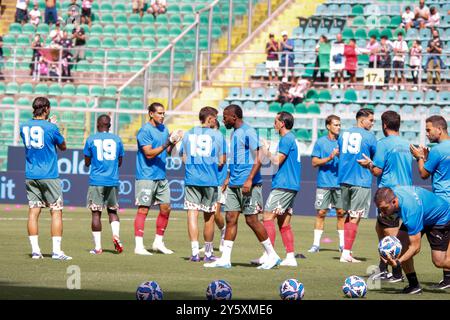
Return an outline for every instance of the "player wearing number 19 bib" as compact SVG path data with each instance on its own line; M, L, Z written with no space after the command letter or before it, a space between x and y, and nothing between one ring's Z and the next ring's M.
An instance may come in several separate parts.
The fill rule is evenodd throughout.
M363 108L357 112L356 118L357 122L357 127L350 128L342 133L338 139L339 153L338 181L341 187L341 193L343 210L348 213L344 227L344 249L341 256L340 262L361 262L353 258L351 254L352 247L356 237L359 222L362 217L367 218L370 209L371 193L372 175L369 170L360 166L356 160L364 159L363 154L371 158L375 155L377 141L374 134L368 131L373 127L374 118L374 114L372 110Z
M211 128L214 124L217 118L218 111L211 107L203 107L199 113L200 127L195 127L188 131L184 136L180 150L185 166L185 194L184 209L187 210L188 220L188 232L191 243L192 255L189 261L196 262L200 262L199 251L199 244L198 215L199 211L203 211L205 224L204 225L205 256L203 261L211 262L216 260L213 253L214 221L214 216L216 208L217 194L217 188L219 184L219 180L217 167L222 166L226 160L226 149L225 140L220 132Z
M101 216L102 210L106 207L111 225L115 250L119 253L123 252L123 247L121 243L119 235L120 229L120 221L117 214L118 204L119 166L121 166L124 153L123 145L121 140L118 136L108 132L111 126L111 118L107 115L100 115L97 120L97 129L98 133L91 135L86 141L84 149L85 163L87 167L91 167L87 200L87 207L92 211L92 231L95 248L89 252L92 254L102 254L101 237L102 226L101 223Z
M43 259L38 242L38 221L41 210L41 208L50 207L52 221L51 228L53 247L52 259L59 260L71 260L72 258L65 255L61 249L62 231L62 216L63 202L61 184L59 177L57 161L57 148L62 151L66 150L66 145L64 139L56 125L49 122L50 107L50 103L48 99L44 97L38 97L33 102L33 119L28 121L20 126L20 135L25 146L26 164L25 172L27 197L29 202L29 207L28 230L29 238L32 248L32 259Z

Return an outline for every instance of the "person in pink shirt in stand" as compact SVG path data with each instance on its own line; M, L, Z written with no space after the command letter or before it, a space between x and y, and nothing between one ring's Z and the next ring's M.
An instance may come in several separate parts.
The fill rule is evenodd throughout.
M372 68L379 67L379 62L378 64L379 58L379 56L377 56L377 53L379 49L379 44L376 38L376 36L372 35L367 45L366 44L366 48L369 52L369 68ZM375 65L375 61L377 62Z

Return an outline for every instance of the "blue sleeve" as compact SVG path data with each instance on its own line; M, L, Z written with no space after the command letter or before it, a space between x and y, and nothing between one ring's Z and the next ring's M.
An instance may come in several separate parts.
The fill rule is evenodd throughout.
M280 140L278 148L278 152L283 154L287 156L289 154L292 144L292 139L288 137L284 137Z
M182 140L182 142L180 146L179 152L179 156L183 156L184 151L185 147L185 143L186 145L188 140L187 137L189 134L190 133L186 134L185 134Z
M141 148L148 145L152 146L153 142L153 138L150 132L148 131L143 130L139 132L137 137L138 147Z
M425 170L429 172L430 174L434 174L440 162L440 155L438 150L435 149L437 148L433 148L429 153L428 158L424 165Z
M222 151L221 155L227 155L227 145L225 137L220 133L219 134L221 140L222 146L222 150L220 151Z
M86 156L90 158L92 158L92 151L90 147L91 140L89 137L86 141L83 152L84 154L84 156Z
M375 135L371 134L371 142L369 147L370 149L370 158L373 159L376 152L377 146L377 141Z
M56 143L54 144L60 145L64 142L64 138L61 134L58 127L55 124L53 134L53 141Z
M321 149L321 145L319 144L319 140L317 140L315 144L312 152L311 157L314 157L321 158L322 154Z
M375 166L381 169L384 169L385 165L385 145L381 140L377 145L377 146L374 158L373 159L374 166Z
M124 155L124 147L122 142L120 138L118 141L119 145L119 157L123 157Z
M419 233L423 230L424 226L423 225L423 218L422 207L418 205L415 202L403 208L402 209L402 216L406 218L403 222L406 225L408 232L409 235L415 235Z
M249 145L250 150L254 151L260 148L260 143L257 135L256 130L252 129L246 132L246 138L248 139Z

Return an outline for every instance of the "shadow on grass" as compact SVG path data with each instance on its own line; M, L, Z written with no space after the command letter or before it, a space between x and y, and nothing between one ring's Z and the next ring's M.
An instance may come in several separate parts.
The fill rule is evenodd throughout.
M31 287L9 283L0 282L0 300L135 300L135 292L121 292L111 291L89 290L79 289L81 290L74 290L59 288L35 287ZM205 295L202 293L169 291L163 291L164 296L164 300L205 300Z
M367 258L361 257L354 257L354 258L363 262L367 261ZM334 260L340 260L340 257L333 257Z

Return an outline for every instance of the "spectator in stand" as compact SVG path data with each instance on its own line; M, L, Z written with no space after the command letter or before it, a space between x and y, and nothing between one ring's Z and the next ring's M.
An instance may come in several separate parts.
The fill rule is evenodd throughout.
M63 32L60 27L60 23L58 20L55 25L55 29L50 32L49 36L52 44L58 44L58 46L61 39L62 39L63 33Z
M3 70L4 59L3 52L3 40L1 36L0 37L0 80L4 81Z
M266 69L268 73L269 77L269 86L272 86L272 73L273 73L275 77L275 81L278 82L279 63L278 56L278 52L280 51L279 47L279 43L275 40L275 38L274 34L270 33L269 36L269 42L266 43L266 47L265 48L267 56L266 65Z
M36 29L38 25L39 25L41 17L41 13L39 9L38 3L35 2L34 4L33 11L32 9L29 13L29 21Z
M133 0L132 3L133 14L134 13L139 13L142 19L144 12L144 4L145 6L144 0Z
M319 52L322 45L325 46L329 46L329 42L328 38L324 35L321 35L315 49L317 56L315 64L315 69L314 69L312 81L315 82L317 78L317 75L320 71L320 82L324 83L325 81L325 71L322 69L321 71L320 64L320 56ZM329 61L329 56L328 59Z
M432 32L433 38L429 41L427 49L428 56L426 64L427 74L427 84L432 87L433 83L433 70L435 74L435 78L436 90L439 91L440 89L439 87L441 83L440 71L445 68L444 64L440 56L443 50L442 42L439 36L439 33L435 28ZM428 88L424 88L425 92Z
M438 26L440 25L440 15L438 11L435 7L431 7L430 10L430 15L428 20L426 24L424 25L427 27L433 29Z
M345 45L344 51L345 61L345 66L344 70L346 71L349 76L349 87L353 89L356 82L356 74L358 67L358 60L357 56L361 54L369 53L369 51L364 49L357 48L356 43L356 39L350 39L349 44Z
M156 18L156 16L162 14L166 13L167 9L167 1L165 0L151 0L147 13L153 14L152 15Z
M28 10L29 0L17 0L16 5L15 22L17 23L21 23L23 26L27 21L28 23Z
M302 79L300 76L297 80L296 85L292 87L289 91L289 96L288 94L289 101L295 105L302 102L308 90L311 86L310 80Z
M281 36L282 34L282 39L280 43L280 48L282 53L281 56L281 66L283 73L286 69L286 65L289 71L285 73L285 77L288 77L288 74L290 70L292 82L293 81L294 83L294 59L295 57L293 53L294 49L294 42L292 39L288 39L288 35L287 31L282 31Z
M79 24L81 20L81 7L77 4L77 0L72 0L70 5L68 8L68 17L66 21L66 24Z
M378 52L379 60L379 68L383 68L385 72L385 78L384 80L385 86L389 86L391 67L391 59L392 45L390 41L388 41L387 36L382 35Z
M91 27L92 15L92 4L94 0L83 0L82 3L81 19L81 23L86 24L88 24L90 28Z
M379 43L378 43L375 35L372 35L366 47L369 53L369 68L372 68L379 67L379 56L377 55L379 48Z
M338 87L338 82L340 82L341 86L341 90L344 86L344 79L343 70L339 71L336 71L335 76L335 83L332 87L333 89L337 89ZM344 42L342 39L342 34L340 33L336 35L336 41L333 43L338 44L343 44Z
M430 12L429 8L425 5L425 0L419 0L419 6L415 8L414 12L415 18L414 23L414 27L420 29L425 28L425 25L427 21L428 21L430 16Z
M278 88L279 92L277 102L281 102L279 103L283 104L287 102L290 102L289 93L290 88L292 87L290 81L289 83L287 77L283 77L281 83Z
M85 57L86 36L84 28L79 25L78 25L73 29L72 34L72 38L74 42L74 49L76 49L73 56L74 56L74 61L77 62L84 59Z
M394 83L394 85L389 89L394 90L398 90L398 75L402 76L401 77L401 81L400 90L404 90L405 79L404 74L404 66L406 54L408 51L408 46L405 40L403 40L403 33L399 32L397 36L397 40L393 42L393 46L392 44L394 54L393 61Z
M73 57L70 49L72 48L72 39L69 38L68 35L67 31L64 31L62 37L60 41L60 45L61 45L63 49L61 57L62 59L61 63L62 79L64 81L72 81L71 74L72 63L72 59Z
M39 68L39 63L41 55L40 56L39 48L43 48L43 43L40 35L36 34L31 45L32 49L33 49L32 60L30 64L30 76L33 76L33 80L37 80L38 76Z
M405 30L407 30L412 27L414 22L415 16L414 12L412 12L410 6L406 6L405 11L402 15L402 22L400 26L405 28Z
M45 23L51 26L54 22L55 23L55 25L58 20L58 18L56 6L56 0L45 0L45 6L46 4L45 11Z
M415 40L412 45L412 46L410 50L410 66L412 74L412 77L414 85L412 88L413 91L416 91L418 82L419 73L422 63L422 50L421 43L419 40Z

